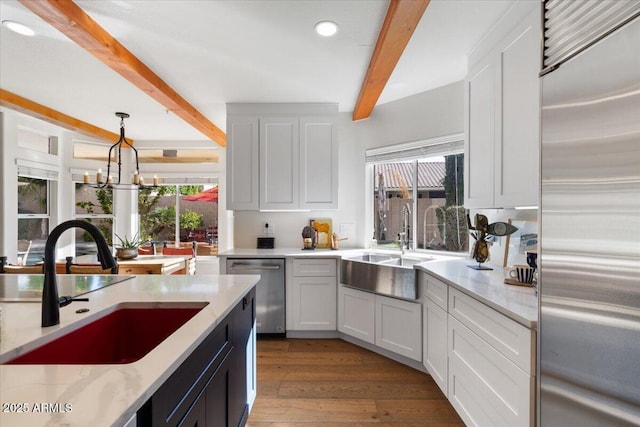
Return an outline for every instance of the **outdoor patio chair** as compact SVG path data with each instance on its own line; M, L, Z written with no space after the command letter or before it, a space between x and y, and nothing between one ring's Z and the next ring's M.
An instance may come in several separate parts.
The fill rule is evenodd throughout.
M162 252L163 255L189 255L190 257L188 260L186 274L194 275L196 266L196 258L195 260L196 255L193 246L191 247L182 247L178 248L174 247L163 247Z

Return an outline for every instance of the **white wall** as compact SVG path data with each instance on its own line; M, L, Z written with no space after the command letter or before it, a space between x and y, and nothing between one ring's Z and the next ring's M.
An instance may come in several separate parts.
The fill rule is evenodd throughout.
M339 209L330 211L296 212L263 212L233 211L234 233L234 247L239 248L256 248L256 237L262 236L264 224L268 223L273 227L276 247L285 248L302 247L301 230L314 218L331 218L334 232L349 239L340 243L341 248L364 248L372 236L372 179L367 174L364 159L365 149L413 141L462 132L464 128L463 115L463 82L456 83L376 107L369 119L353 123L350 113L340 113L339 142ZM354 233L347 235L341 232L345 227L354 229Z

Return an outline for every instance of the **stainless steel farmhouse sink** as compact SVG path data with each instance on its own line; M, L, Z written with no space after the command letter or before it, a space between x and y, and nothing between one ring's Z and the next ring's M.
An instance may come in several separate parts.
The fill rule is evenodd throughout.
M388 260L379 262L386 265L392 265L412 268L414 265L422 263L427 261L434 260L431 258L411 258L403 256L399 258L392 258Z
M427 258L414 258L384 254L364 254L341 259L341 283L348 286L385 295L412 300L417 299L418 295L416 276L413 265L431 260Z
M390 261L400 259L388 254L372 254L368 253L352 257L350 257L349 260L376 263Z

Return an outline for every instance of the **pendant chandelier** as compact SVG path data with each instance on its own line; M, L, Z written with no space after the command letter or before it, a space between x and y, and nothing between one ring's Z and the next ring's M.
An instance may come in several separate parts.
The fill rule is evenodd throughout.
M158 186L158 180L157 176L153 176L153 185L145 185L144 180L139 171L139 162L137 149L125 138L125 130L124 119L130 117L129 113L120 112L116 112L115 115L120 118L120 135L119 140L110 147L108 154L108 162L107 166L106 181L100 168L96 174L96 183L92 185L97 188L124 189L129 189L150 188ZM121 182L122 178L122 159L121 152L124 145L133 150L135 158L135 170L130 184L124 184ZM112 162L116 163L117 160L117 180L115 183L111 174L111 168ZM89 173L85 171L83 179L83 184L91 184L90 181Z

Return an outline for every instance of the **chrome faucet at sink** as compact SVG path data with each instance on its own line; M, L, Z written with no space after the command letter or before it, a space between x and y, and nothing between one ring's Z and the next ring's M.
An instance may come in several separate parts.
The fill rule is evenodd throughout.
M402 231L398 235L398 241L402 254L404 254L406 250L411 250L410 239L410 222L411 208L409 203L405 203L402 208Z
M42 316L41 327L53 326L59 324L59 308L61 304L67 305L73 299L65 298L61 302L58 296L56 273L56 269L55 248L57 241L63 232L71 228L81 228L87 231L93 238L96 243L98 251L98 257L101 263L103 269L110 269L116 267L116 262L105 239L97 227L83 220L70 220L60 224L53 229L48 237L45 245L44 262L44 281L42 297Z

